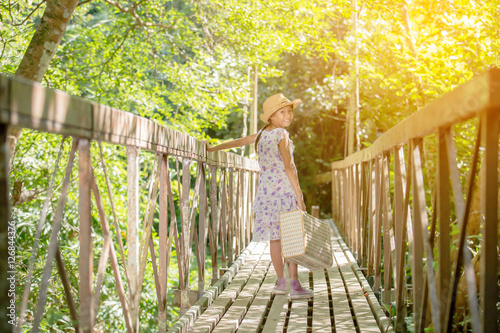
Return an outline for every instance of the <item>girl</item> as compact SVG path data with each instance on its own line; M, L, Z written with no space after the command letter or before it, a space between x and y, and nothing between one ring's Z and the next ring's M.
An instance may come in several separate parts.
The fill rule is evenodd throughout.
M258 155L259 166L261 170L257 192L253 207L255 214L255 219L253 237L254 241L270 241L270 250L272 262L278 277L277 283L273 290L274 294L286 294L287 282L284 272L284 262L281 251L279 224L279 217L281 213L297 209L306 210L293 158L293 151L294 147L285 128L289 126L293 118L293 110L302 100L295 100L291 102L281 93L270 97L263 103L263 112L260 118L267 125L257 133L240 139L229 141L211 148L206 141L208 151L216 151L236 147L240 147L255 143L255 149ZM290 299L313 297L313 291L302 287L298 281L297 270L297 264L288 261L288 266L290 281Z

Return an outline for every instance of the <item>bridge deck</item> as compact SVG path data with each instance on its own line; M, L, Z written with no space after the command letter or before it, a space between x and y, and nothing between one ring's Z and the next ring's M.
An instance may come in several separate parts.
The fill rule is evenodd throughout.
M214 299L208 306L210 299L206 296L193 306L168 332L238 332L242 333L263 332L392 332L392 326L386 329L390 322L386 316L351 254L334 226L332 240L334 263L333 267L323 271L310 272L299 267L299 279L302 285L314 289L315 295L313 299L290 301L287 295L272 295L271 291L275 283L276 274L272 265L267 243L251 243L233 267L221 278L229 282L226 288L215 298L213 289L207 292Z

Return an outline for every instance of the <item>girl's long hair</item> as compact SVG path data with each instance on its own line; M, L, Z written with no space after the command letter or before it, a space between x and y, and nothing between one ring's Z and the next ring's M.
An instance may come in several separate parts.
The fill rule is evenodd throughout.
M270 124L269 123L265 125L259 132L256 138L255 143L255 152L258 153L257 149L257 145L260 139L260 137L262 133Z

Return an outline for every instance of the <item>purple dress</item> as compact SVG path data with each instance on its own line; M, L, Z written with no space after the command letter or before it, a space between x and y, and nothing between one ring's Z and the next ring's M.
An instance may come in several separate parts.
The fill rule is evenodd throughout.
M283 161L278 144L280 140L288 136L288 132L283 128L277 128L269 131L263 130L257 146L258 160L261 169L256 197L253 204L253 210L255 213L255 217L253 237L253 241L267 241L280 239L279 222L279 215L284 212L298 209L296 196L292 186L286 173ZM293 159L293 143L289 139L289 149Z

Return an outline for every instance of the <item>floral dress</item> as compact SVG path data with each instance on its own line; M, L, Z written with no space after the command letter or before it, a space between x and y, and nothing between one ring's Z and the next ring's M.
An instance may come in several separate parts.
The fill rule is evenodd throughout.
M267 131L263 129L257 146L258 160L261 171L260 173L257 193L253 205L253 210L255 213L255 217L253 237L253 241L267 241L280 239L279 222L279 216L281 213L297 209L297 199L292 186L286 173L283 161L278 144L280 140L288 136L288 132L283 128L277 128ZM293 162L293 142L289 139L289 146L290 152Z

